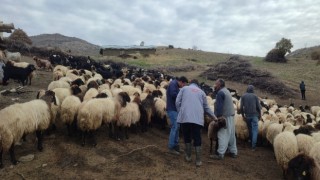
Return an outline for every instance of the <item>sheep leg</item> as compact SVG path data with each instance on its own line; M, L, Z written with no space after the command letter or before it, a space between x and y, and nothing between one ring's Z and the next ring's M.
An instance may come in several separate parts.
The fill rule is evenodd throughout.
M114 130L112 122L111 122L108 124L109 128L109 137L112 138L114 137Z
M12 144L9 150L10 154L10 156L12 164L16 165L18 162L15 157L14 148L14 144Z
M85 141L87 133L85 130L83 133L82 131L82 144L80 145L85 146Z
M43 150L43 144L42 146L43 142L43 133L40 131L36 131L36 135L38 140L38 150L41 151Z
M124 132L126 140L127 139L129 139L128 132L128 127L124 127Z
M216 139L215 150L215 154L218 154L218 149L219 145L218 138Z
M213 140L214 139L210 138L210 152L209 150L210 154L212 154L212 148Z
M70 138L71 134L71 129L70 124L67 124L67 129L68 135Z
M3 155L3 149L1 147L0 156L0 168L1 170L4 166L3 165L2 153Z
M23 134L22 138L23 142L24 142L28 141L26 139L26 134Z
M95 131L91 131L90 134L93 140L93 145L94 147L98 144L97 143L95 136Z

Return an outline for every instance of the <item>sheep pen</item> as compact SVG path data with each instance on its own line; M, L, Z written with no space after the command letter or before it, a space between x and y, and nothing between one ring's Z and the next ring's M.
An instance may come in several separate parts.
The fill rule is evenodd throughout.
M64 126L52 134L44 136L44 149L42 153L36 152L34 145L36 141L36 136L31 134L27 136L27 142L21 145L16 147L15 151L17 158L30 154L35 154L35 159L30 162L22 162L17 165L10 168L10 158L6 152L3 159L5 165L4 169L0 169L0 179L17 179L22 177L19 174L23 175L25 179L49 178L50 179L72 179L70 178L84 179L156 179L160 177L166 179L178 174L179 179L198 178L204 179L208 178L227 179L281 179L282 173L273 156L273 150L266 148L262 148L253 153L248 147L244 146L238 145L239 153L239 158L237 159L226 157L224 162L212 162L208 154L210 146L205 130L203 131L202 138L202 145L203 151L202 155L203 163L203 167L195 169L194 165L184 162L183 156L175 157L167 152L167 145L169 130L162 130L155 128L148 128L148 131L144 133L130 134L130 139L123 141L116 141L108 137L108 128L104 126L97 130L96 136L98 144L96 147L88 146L80 147L81 141L78 136L68 137L66 133L68 128ZM36 94L39 89L46 89L52 80L52 72L40 71L31 86L24 87L33 92L20 94L18 97L15 93L0 97L0 107L1 109L15 102L25 102L36 98ZM12 82L6 87L0 87L6 89L17 86L17 83ZM184 147L182 136L180 142L180 147ZM27 61L32 62L31 56ZM11 100L19 97L19 100Z

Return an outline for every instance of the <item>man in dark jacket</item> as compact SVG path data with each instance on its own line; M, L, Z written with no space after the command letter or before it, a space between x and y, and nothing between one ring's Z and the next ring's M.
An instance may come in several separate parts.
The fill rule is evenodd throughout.
M166 105L167 114L170 120L171 129L170 132L168 146L170 153L178 155L180 154L179 141L179 124L177 124L177 114L178 116L176 105L176 99L179 92L180 88L184 87L188 82L187 78L183 76L180 77L180 78L172 80L169 84L169 85L166 92L167 100Z
M254 93L254 87L253 85L249 85L247 89L247 93L246 93L241 97L240 102L240 110L243 118L246 122L249 130L249 138L251 141L251 147L254 152L254 149L255 151L258 134L258 121L261 116L261 108L260 104L259 99Z
M304 81L301 81L300 85L300 89L302 98L302 100L305 100L305 90L306 92Z

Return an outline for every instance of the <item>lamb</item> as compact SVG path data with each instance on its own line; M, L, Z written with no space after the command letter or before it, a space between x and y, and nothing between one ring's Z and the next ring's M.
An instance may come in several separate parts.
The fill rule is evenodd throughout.
M10 79L15 79L20 80L20 81L22 84L24 86L28 78L32 73L35 69L34 65L30 64L27 67L23 68L14 66L12 62L10 61L9 60L6 64L6 65L3 70L4 70L3 85L7 85L8 83L6 82ZM31 80L30 78L29 85L31 85Z
M297 140L295 136L292 132L285 131L278 134L274 140L274 144L273 145L276 158L277 162L281 167L282 168L284 177L286 176L286 174L288 167L288 162L297 155L298 155L298 145Z
M47 70L53 71L53 67L50 61L49 60L41 59L37 58L39 57L34 56L33 59L36 63L37 65L40 69L43 68Z
M17 62L21 62L21 53L19 52L10 52L7 50L5 50L3 51L7 59L7 60L11 60Z
M288 164L288 167L286 175L286 179L290 179L308 180L312 179L313 180L318 180L320 176L320 167L319 163L316 162L315 159L305 154L300 154L290 160Z
M310 151L313 146L314 146L315 142L315 141L311 136L303 134L300 134L296 135L296 136L298 147L299 152L301 152L305 154L309 154Z
M71 95L66 97L61 104L61 114L60 112L61 121L64 122L62 123L67 125L67 127L68 135L71 136L71 128L70 126L75 122L78 109L81 104L81 102L79 98L75 96Z
M220 117L216 120L218 121L211 121L211 122L208 127L208 137L210 140L210 154L212 154L212 143L214 139L216 142L215 148L215 152L217 153L218 145L217 137L217 133L220 129L225 127L226 125L226 120L222 117Z
M0 122L0 142L1 146L0 155L0 167L3 168L2 155L3 151L10 151L11 161L14 165L18 163L15 157L14 148L14 144L22 138L24 134L35 132L37 136L38 140L38 150L41 151L43 150L42 141L42 131L46 130L49 126L51 120L51 116L50 109L51 102L55 102L54 92L48 90L41 99L34 100L24 103L17 103L9 106L5 108L0 111L0 117L4 120Z

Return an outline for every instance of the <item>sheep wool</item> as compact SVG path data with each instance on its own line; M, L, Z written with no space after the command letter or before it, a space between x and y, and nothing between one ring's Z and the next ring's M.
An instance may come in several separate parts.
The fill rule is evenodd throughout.
M29 102L18 104L14 104L9 106L5 108L0 111L0 116L6 121L0 121L0 139L2 146L3 150L8 151L12 144L18 142L22 138L23 134L31 133L37 130L43 130L47 129L49 125L51 120L51 116L49 107L45 101L37 99L38 100L33 100Z
M273 123L271 124L270 124L267 130L267 132L266 137L268 141L272 144L274 143L274 140L276 136L282 132L283 128L283 124Z
M315 143L313 147L311 149L309 153L310 156L314 159L316 164L317 164L318 167L320 167L320 142L316 142L318 143Z
M299 152L303 152L305 154L309 154L310 151L313 146L314 146L315 142L315 141L311 136L303 134L299 134L296 136Z
M56 88L70 88L70 84L66 82L61 80L59 80L55 81L50 82L50 85L49 83L47 90L52 90Z
M291 132L285 131L287 132L282 132L278 135L276 137L274 140L274 144L273 144L275 156L276 156L277 163L279 164L285 173L288 167L288 162L298 154L298 145L297 140L294 134Z
M61 121L65 124L69 124L70 126L73 122L77 113L79 107L81 103L80 99L77 97L72 95L67 97L66 97L62 103L61 104Z

